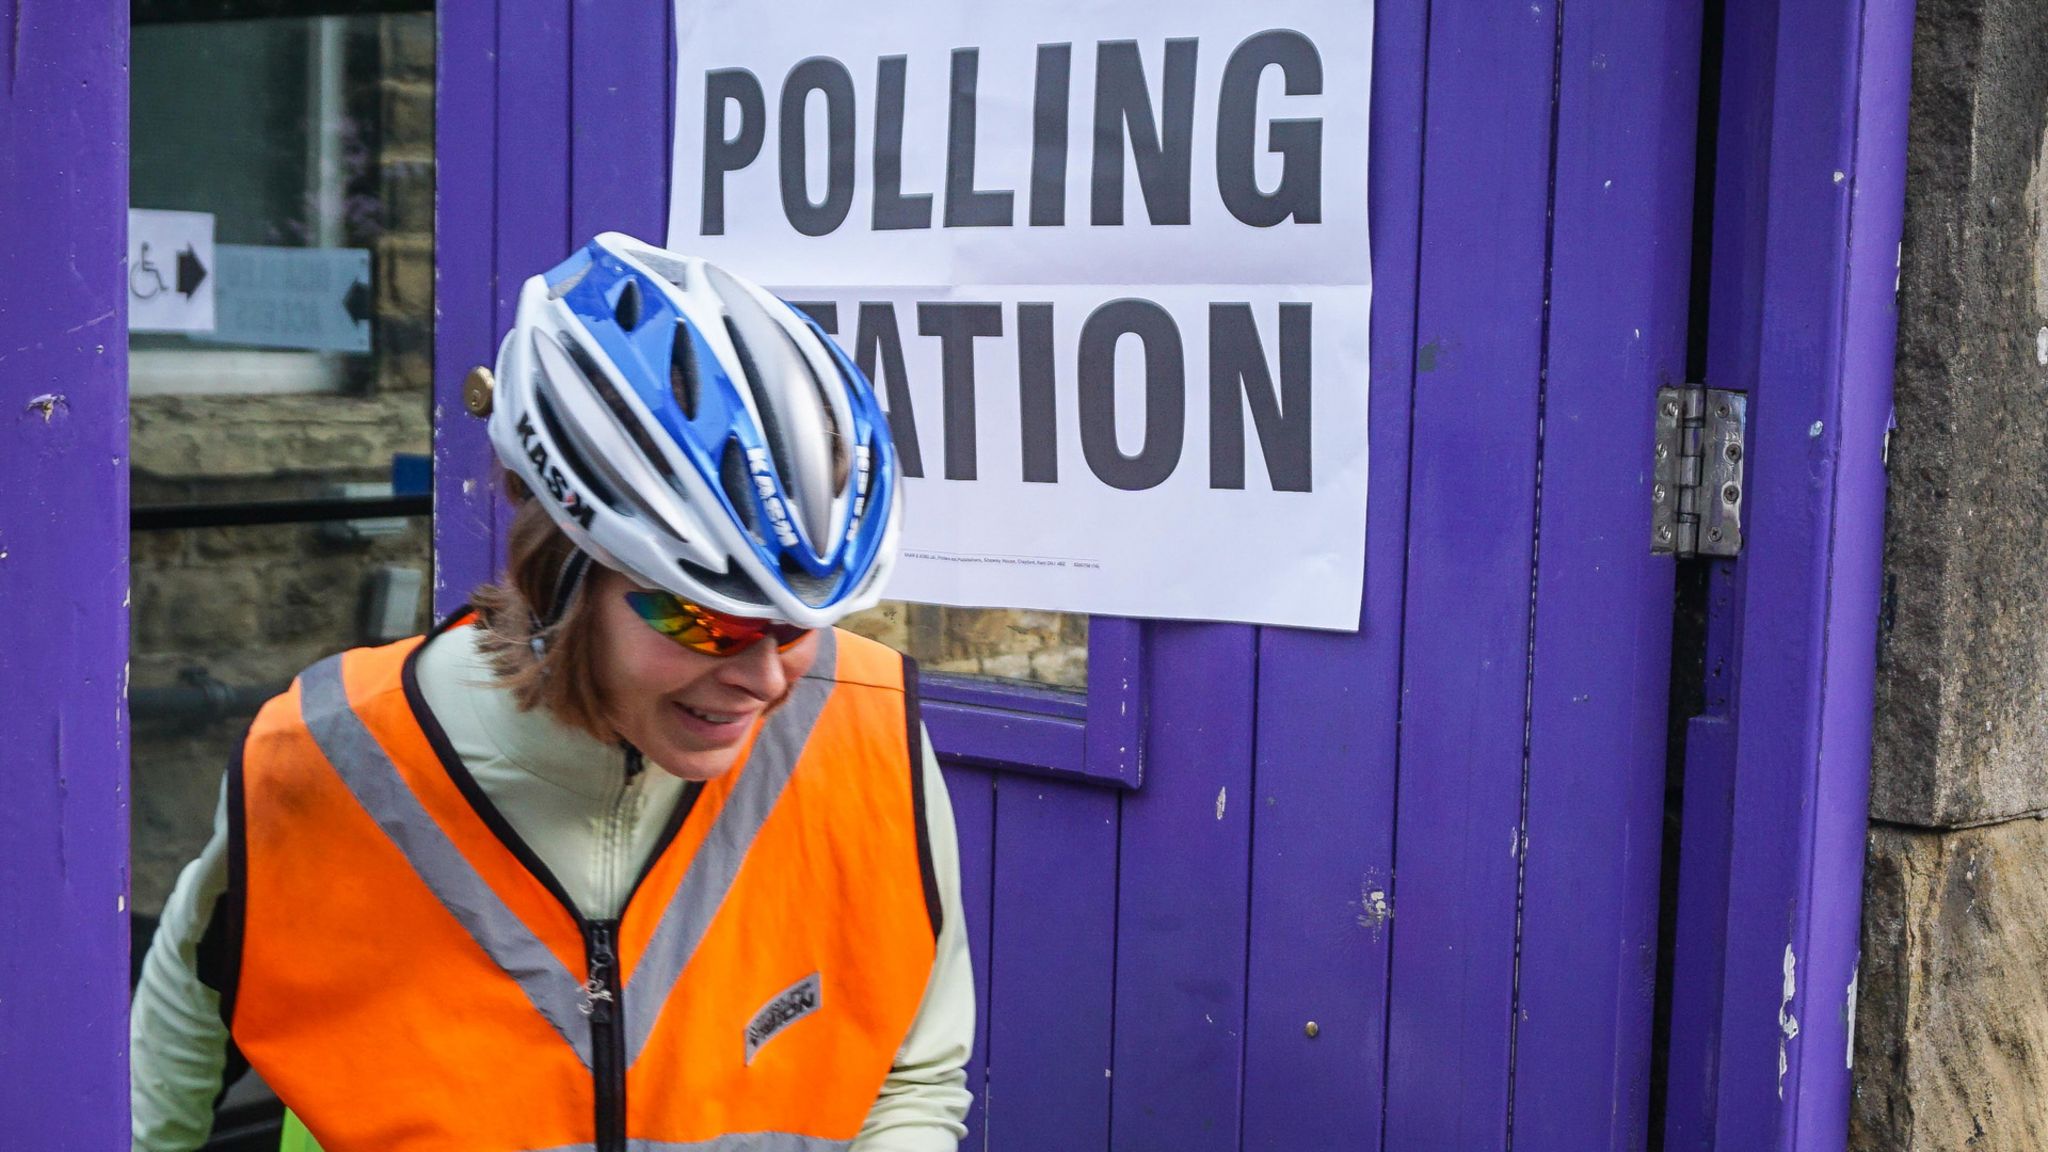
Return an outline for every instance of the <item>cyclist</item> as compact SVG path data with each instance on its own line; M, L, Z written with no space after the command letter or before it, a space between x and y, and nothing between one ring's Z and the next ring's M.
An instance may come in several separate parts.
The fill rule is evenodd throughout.
M974 1010L950 803L918 716L915 667L894 652L830 625L877 600L896 551L901 483L884 416L857 368L816 326L760 288L704 262L608 232L521 290L516 322L499 350L489 431L515 501L505 575L427 636L322 660L261 711L227 775L213 839L181 876L147 958L132 1017L134 1147L157 1152L199 1147L230 1066L247 1059L328 1151L647 1149L908 1152L957 1147Z

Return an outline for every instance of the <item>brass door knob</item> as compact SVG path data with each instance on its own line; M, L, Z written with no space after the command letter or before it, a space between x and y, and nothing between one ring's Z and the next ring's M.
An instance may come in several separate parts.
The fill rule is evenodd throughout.
M463 389L463 399L466 410L474 417L487 418L492 410L495 381L492 371L487 367L479 365L471 369L466 378Z

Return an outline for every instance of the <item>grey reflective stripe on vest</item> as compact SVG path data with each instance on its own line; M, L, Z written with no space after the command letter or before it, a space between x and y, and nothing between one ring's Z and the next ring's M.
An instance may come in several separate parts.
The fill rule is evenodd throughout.
M504 903L462 855L426 810L347 700L338 654L320 662L301 674L302 716L311 736L357 800L386 833L431 892L564 1038L587 1069L592 1064L590 1028L582 1009L582 985Z
M810 673L796 685L785 702L767 720L705 840L695 856L623 990L628 1067L637 1061L661 1010L726 897L755 838L778 801L835 686L836 636L830 629L820 629L818 654ZM719 1151L757 1148L779 1152L786 1145L713 1144Z
M670 1142L627 1139L627 1152L844 1152L851 1147L852 1141L814 1137L778 1132L755 1132L731 1134L700 1142ZM596 1152L595 1144L574 1144L538 1150L534 1152Z

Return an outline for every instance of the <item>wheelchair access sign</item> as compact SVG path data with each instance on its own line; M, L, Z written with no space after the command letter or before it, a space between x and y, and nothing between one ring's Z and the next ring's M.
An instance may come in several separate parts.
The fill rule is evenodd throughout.
M130 209L128 215L127 277L130 332L210 333L215 330L214 217L209 213Z

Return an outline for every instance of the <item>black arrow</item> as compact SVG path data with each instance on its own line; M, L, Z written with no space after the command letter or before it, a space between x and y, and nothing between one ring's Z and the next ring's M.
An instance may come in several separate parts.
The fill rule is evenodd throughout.
M369 286L364 281L358 280L346 292L343 302L344 308L355 323L359 325L366 322L371 314L371 298Z
M177 291L189 299L207 277L208 271L200 261L193 248L189 245L178 254L177 260L176 285Z

